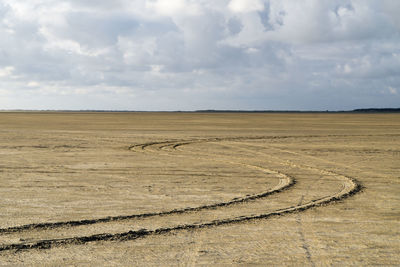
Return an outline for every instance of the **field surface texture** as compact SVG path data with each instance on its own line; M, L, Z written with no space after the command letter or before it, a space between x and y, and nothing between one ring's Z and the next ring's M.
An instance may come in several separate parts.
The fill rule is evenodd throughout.
M21 265L56 266L64 265L151 266L199 266L244 265L341 266L400 265L400 114L316 114L182 113L7 113L0 114L0 265L10 266Z

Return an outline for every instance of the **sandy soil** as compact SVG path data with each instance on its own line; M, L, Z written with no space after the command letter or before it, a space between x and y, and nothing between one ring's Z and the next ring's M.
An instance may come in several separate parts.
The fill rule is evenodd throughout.
M337 266L396 265L400 264L400 114L231 114L171 113L0 113L0 265L38 265L42 266L77 265L153 266L250 265Z

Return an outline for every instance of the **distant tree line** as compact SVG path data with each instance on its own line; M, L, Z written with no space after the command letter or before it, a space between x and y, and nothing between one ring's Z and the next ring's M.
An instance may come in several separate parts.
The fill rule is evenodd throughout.
M288 110L215 110L211 109L205 110L198 110L194 112L205 113L322 113L320 112L329 113L382 113L400 113L400 108L367 108L365 109L360 109L337 111L328 111L330 110L322 111L310 111Z

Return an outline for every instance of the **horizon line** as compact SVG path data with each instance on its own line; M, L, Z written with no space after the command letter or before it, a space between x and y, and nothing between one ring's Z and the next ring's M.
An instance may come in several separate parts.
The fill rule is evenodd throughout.
M371 113L378 112L387 113L396 112L394 113L400 112L400 108L356 108L358 109L346 110L252 110L240 109L236 110L232 109L215 109L193 110L174 110L170 111L164 110L129 110L87 109L0 109L0 112L71 112L71 113L75 112L102 113L130 113L128 112L147 113L155 112L164 113Z

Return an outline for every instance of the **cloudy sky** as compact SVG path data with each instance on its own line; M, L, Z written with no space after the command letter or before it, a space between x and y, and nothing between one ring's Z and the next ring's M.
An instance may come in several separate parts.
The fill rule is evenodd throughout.
M124 110L181 110L218 109L337 110L370 107L400 107L400 0L140 0L0 0L0 109L101 109Z

